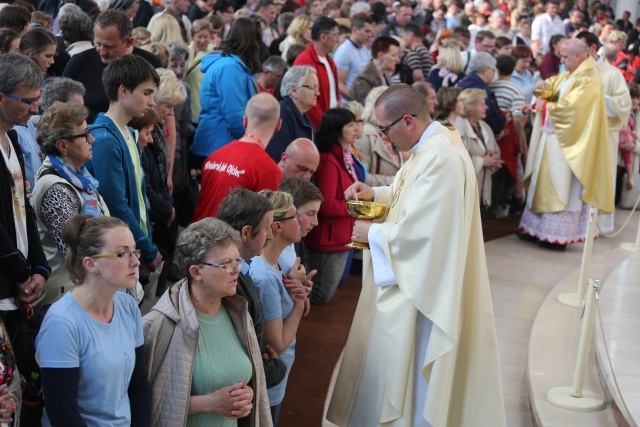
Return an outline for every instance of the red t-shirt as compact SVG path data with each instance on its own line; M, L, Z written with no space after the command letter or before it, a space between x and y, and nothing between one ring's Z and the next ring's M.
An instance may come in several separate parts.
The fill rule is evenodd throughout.
M201 190L197 202L192 222L208 217L215 217L220 203L234 188L241 187L255 192L265 189L276 190L281 180L281 172L277 165L269 156L262 147L256 144L238 141L234 141L213 152L205 161L202 168L202 175Z

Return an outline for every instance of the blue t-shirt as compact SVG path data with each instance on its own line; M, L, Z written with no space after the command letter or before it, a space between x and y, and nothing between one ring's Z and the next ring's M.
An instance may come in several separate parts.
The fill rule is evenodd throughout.
M262 304L264 324L280 317L284 320L289 316L294 307L294 303L284 287L282 280L282 272L274 268L260 257L254 257L251 261L249 274L258 290ZM281 403L284 397L287 382L291 367L295 358L295 346L296 340L294 339L291 344L279 357L281 361L285 363L287 369L285 377L279 384L274 387L268 389L268 394L270 406L275 406Z
M36 341L37 357L41 368L80 368L77 405L81 416L88 426L130 426L131 422L130 404L127 392L135 363L135 349L144 343L140 311L130 295L117 291L114 298L114 314L110 323L101 323L90 316L75 299L70 291L52 305L46 315ZM51 426L45 412L42 422L44 427Z
M358 47L349 39L346 39L337 49L333 57L337 70L349 70L344 84L350 89L353 82L357 76L369 63L372 59L371 50L364 46Z

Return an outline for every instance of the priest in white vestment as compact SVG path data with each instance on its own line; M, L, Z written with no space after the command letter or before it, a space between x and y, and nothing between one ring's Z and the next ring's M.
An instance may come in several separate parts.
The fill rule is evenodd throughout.
M501 427L506 425L495 328L481 225L477 184L473 165L457 131L431 120L423 96L408 85L398 84L385 91L376 102L376 118L381 130L400 151L412 151L411 159L399 170L391 186L372 188L357 182L345 192L347 199L374 200L387 204L388 212L381 222L357 221L352 236L356 241L369 242L372 251L364 254L363 287L327 416L328 420L340 426L359 427L459 427L484 426Z
M525 171L525 186L528 190L525 210L521 220L519 237L528 240L537 240L541 246L560 250L572 243L584 241L589 217L589 205L598 208L601 212L610 213L614 211L610 148L607 136L607 115L603 89L596 62L588 53L584 43L576 39L562 41L560 48L561 60L566 66L566 71L536 84L537 89L547 89L551 92L548 101L542 108L535 121Z

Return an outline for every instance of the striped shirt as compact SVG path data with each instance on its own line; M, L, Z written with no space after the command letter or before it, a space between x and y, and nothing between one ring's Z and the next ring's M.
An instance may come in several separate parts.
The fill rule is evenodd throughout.
M525 104L524 96L520 88L514 83L508 80L503 80L499 79L491 82L489 86L495 94L500 109L506 112L512 112L516 109L521 109Z
M406 54L404 58L405 63L412 71L418 69L422 69L425 81L426 80L432 67L433 67L434 63L433 59L430 54L427 48L423 45L418 45L418 46L411 48Z

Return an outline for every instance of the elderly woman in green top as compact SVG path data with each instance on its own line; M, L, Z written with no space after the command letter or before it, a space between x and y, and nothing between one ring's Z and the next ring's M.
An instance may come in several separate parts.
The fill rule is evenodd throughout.
M243 426L272 426L260 351L245 299L235 295L238 276L244 260L239 257L240 234L220 219L207 218L190 225L180 236L176 245L175 258L180 270L186 277L168 289L151 311L143 319L146 358L152 392L152 425L175 426L237 426L240 418Z

